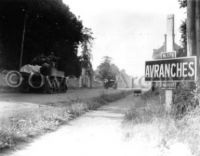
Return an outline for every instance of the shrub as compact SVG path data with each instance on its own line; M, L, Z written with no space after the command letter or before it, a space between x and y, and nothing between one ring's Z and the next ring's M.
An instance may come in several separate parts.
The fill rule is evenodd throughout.
M179 83L177 87L174 91L173 107L173 113L177 118L181 118L182 117L189 111L195 108L199 105L199 93L200 89L198 83L198 82L193 83L191 82L189 83Z

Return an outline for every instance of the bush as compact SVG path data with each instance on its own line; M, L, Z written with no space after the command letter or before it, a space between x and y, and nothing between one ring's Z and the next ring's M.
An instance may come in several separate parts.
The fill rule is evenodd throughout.
M179 118L183 117L187 112L194 109L195 108L199 105L199 97L198 99L200 89L198 83L199 82L194 83L190 82L190 83L183 84L185 83L179 83L177 87L174 91L173 107L173 112L176 117Z

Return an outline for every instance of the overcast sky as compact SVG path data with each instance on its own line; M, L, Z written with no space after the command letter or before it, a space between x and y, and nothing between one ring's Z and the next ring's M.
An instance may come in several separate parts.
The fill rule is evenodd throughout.
M83 21L84 26L91 28L93 31L95 39L92 51L93 57L92 61L94 69L102 62L102 56L109 56L113 58L113 62L121 69L125 69L127 73L133 76L140 76L144 75L144 66L146 60L151 60L153 49L158 48L163 44L164 40L164 35L166 32L166 19L168 14L175 14L175 29L176 41L179 45L180 38L179 27L181 23L185 16L185 11L179 8L178 0L62 0L70 7L71 11Z

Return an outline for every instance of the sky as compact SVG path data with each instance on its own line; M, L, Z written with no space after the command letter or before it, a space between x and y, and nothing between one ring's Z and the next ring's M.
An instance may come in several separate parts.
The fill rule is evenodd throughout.
M152 58L153 49L159 48L163 44L164 40L164 35L166 32L166 20L168 14L175 14L175 37L176 43L180 44L180 32L179 27L181 23L184 19L186 15L185 10L179 8L178 0L63 0L64 3L69 6L72 12L83 21L83 25L92 29L95 39L93 44L92 53L93 56L92 61L93 67L95 70L102 61L103 56L109 56L112 58L112 62L117 65L120 69L124 69L129 75L134 76L140 76L144 75L145 67L145 61L153 59Z

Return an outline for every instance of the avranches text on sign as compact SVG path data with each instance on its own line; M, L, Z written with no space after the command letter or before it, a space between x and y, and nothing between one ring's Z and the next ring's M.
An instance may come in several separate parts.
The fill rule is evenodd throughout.
M196 57L186 57L184 58L178 58L162 60L147 61L145 65L145 80L148 81L179 81L183 80L190 81L194 81L196 78Z

